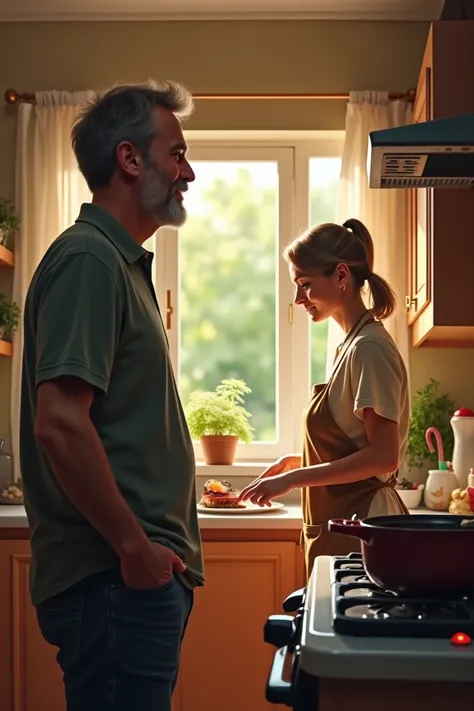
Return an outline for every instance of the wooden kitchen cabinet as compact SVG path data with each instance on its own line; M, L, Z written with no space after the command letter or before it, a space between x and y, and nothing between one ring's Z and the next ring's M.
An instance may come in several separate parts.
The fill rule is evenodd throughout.
M204 543L207 582L205 588L196 591L195 610L183 645L180 676L174 707L175 711L224 711L262 711L273 709L264 699L265 685L275 650L263 642L263 625L269 615L282 612L281 604L286 596L301 586L298 561L299 551L294 542Z
M430 303L431 293L431 281L429 277L429 270L431 253L430 248L432 232L431 218L433 197L433 189L409 190L408 198L409 202L408 216L409 220L409 236L410 242L408 251L409 267L408 282L411 296L407 298L407 303L409 323L412 324ZM413 111L413 122L418 123L433 119L432 94L432 80L433 50L432 34L430 33L420 74Z
M35 611L30 602L28 580L30 554L28 540L0 540L0 668L2 672L2 680L0 688L0 711L65 711L65 706L61 675L55 659L55 649L46 644L42 638L37 625Z
M173 706L173 711L265 711L271 708L264 700L265 685L274 651L263 642L263 625L270 614L282 612L281 603L287 595L303 585L302 555L296 540L277 540L277 531L271 531L273 540L235 540L238 531L232 530L232 540L204 542L207 582L205 587L196 591L196 600L182 652L180 673ZM55 658L56 651L42 640L29 598L28 577L30 556L28 540L0 540L0 667L2 674L0 697L0 711L65 711L65 706L61 674Z
M474 347L474 238L474 197L471 189L419 189L408 191L408 287L407 304L408 322L412 327L413 346L432 347ZM474 67L474 22L435 22L431 27L420 73L413 113L413 122L419 122L474 112L474 83L471 78Z

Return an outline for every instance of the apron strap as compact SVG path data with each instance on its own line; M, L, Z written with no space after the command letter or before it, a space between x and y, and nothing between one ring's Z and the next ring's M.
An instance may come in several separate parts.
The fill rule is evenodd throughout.
M358 321L350 332L341 346L340 350L336 357L333 369L328 380L327 386L329 387L330 384L335 377L341 366L347 352L354 339L367 324L376 322L376 320L369 310L368 312L364 313L360 320Z

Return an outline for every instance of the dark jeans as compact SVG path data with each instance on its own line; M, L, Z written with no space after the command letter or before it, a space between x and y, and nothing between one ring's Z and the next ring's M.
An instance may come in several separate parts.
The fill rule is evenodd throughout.
M171 699L178 671L180 648L193 602L193 594L175 577L165 586L156 590L134 590L125 586L118 571L108 571L88 578L37 607L37 617L41 631L47 642L59 648L57 659L63 673L68 711L171 711Z

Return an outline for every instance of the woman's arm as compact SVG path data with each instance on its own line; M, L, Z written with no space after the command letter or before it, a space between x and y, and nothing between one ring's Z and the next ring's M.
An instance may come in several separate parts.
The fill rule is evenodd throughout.
M242 490L238 500L242 501L249 500L261 506L270 505L272 500L288 493L294 488L308 486L323 486L349 483L397 471L399 463L399 428L396 422L380 416L371 408L365 408L363 412L364 425L368 442L367 446L351 455L335 461L293 470L253 481Z
M398 423L401 415L400 403L404 400L405 377L402 362L396 349L369 340L356 346L350 356L350 388L354 398L353 413L363 422L367 445L353 454L338 460L319 465L309 467L305 470L295 470L290 479L295 482L294 486L318 486L349 483L397 471L399 464L400 436Z
M250 500L256 504L267 505L275 498L280 497L297 487L316 486L326 486L350 483L397 471L399 464L400 436L399 430L400 404L403 400L403 391L406 386L402 364L397 352L370 342L359 344L351 356L351 379L350 386L354 396L353 414L363 421L367 441L367 445L358 451L346 457L329 462L296 469L263 479L254 481L242 490L239 500Z

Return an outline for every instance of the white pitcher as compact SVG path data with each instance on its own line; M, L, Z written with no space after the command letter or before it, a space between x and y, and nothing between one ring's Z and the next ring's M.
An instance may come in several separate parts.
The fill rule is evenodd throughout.
M468 480L470 469L474 467L474 417L452 416L451 423L454 432L453 469L457 479L459 488L464 489L468 486Z
M443 470L429 470L429 474L424 491L424 501L427 508L436 511L447 511L451 500L451 496L457 485L457 479L453 471Z

